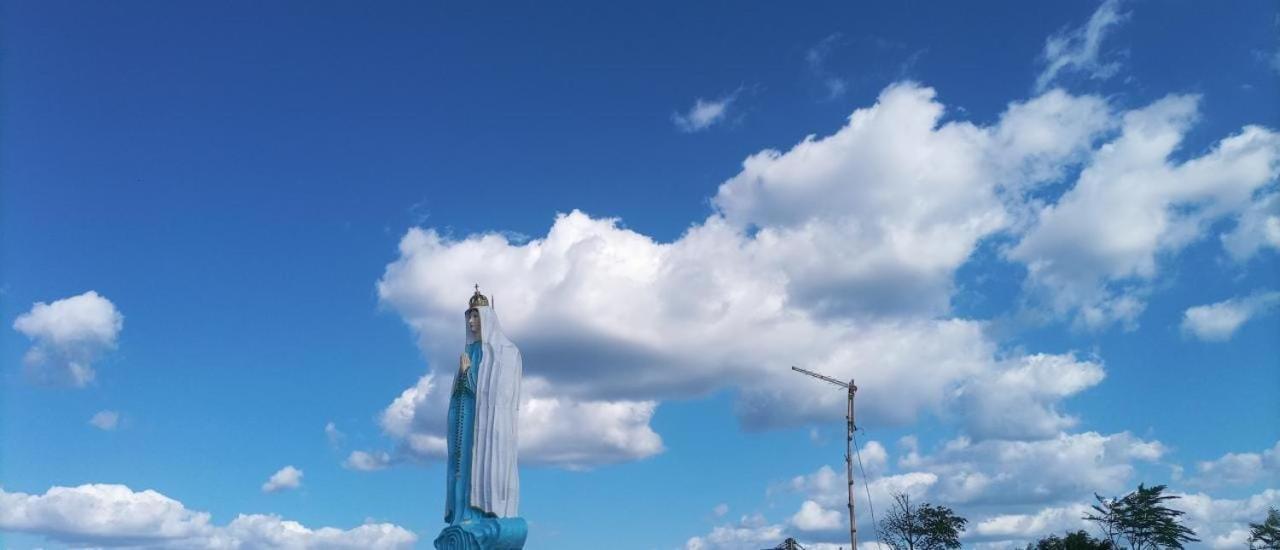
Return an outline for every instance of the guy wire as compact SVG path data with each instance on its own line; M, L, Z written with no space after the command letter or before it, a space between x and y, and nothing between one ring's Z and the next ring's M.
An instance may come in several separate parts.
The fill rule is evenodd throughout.
M881 538L878 529L878 521L875 514L874 507L869 490L869 482L863 466L860 454L860 448L857 443L855 431L854 438L854 447L861 473L864 481L863 485L868 499L868 506L870 510L873 521L873 527L876 533L878 543Z

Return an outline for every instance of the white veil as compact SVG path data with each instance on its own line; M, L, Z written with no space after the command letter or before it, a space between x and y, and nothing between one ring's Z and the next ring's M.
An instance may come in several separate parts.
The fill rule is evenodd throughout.
M495 313L490 306L477 306L481 323L482 354L476 375L476 403L473 451L471 462L470 501L472 506L498 517L513 517L518 514L519 486L517 459L518 413L522 372L522 358L518 349L503 333ZM468 332L468 345L474 341Z

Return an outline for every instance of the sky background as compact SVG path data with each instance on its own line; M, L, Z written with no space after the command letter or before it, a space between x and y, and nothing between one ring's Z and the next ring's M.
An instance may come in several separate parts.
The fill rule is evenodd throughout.
M426 5L419 3L3 2L0 74L0 546L18 549L74 546L265 547L328 543L350 547L427 548L443 524L442 400L463 343L462 313L474 282L494 297L508 334L525 352L521 514L531 522L529 548L767 548L790 536L824 549L842 542L843 396L838 389L788 371L794 363L860 382L860 445L878 511L894 489L953 507L971 520L965 544L1005 547L1083 525L1079 511L1096 493L1120 495L1141 483L1169 483L1207 547L1242 548L1243 526L1280 504L1280 133L1280 21L1275 2L826 3L796 7L765 3Z

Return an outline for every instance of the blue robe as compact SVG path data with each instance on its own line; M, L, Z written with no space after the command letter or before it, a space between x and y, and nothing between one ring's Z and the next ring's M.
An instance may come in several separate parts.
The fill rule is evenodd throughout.
M455 377L448 412L448 434L447 493L445 519L448 525L435 541L434 545L439 550L517 550L522 548L527 535L527 523L521 518L499 518L472 505L470 495L475 432L477 375L482 363L483 344L479 340L467 345L466 354L471 366L465 374L460 370Z
M464 375L460 370L454 381L448 415L448 457L447 476L449 491L446 507L445 522L455 526L465 520L484 516L483 512L470 505L471 452L473 448L475 411L476 372L480 363L482 349L481 342L477 341L467 346L466 352L471 366Z

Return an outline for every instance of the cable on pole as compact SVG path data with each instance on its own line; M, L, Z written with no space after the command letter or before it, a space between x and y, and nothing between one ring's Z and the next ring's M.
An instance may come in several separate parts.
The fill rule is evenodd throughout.
M877 541L882 540L878 528L878 522L874 511L874 507L869 490L869 480L864 469L860 454L860 447L857 445L855 433L854 438L854 447L858 462L859 467L864 479L864 489L866 493L868 501L868 505L873 521L873 529L876 531Z

